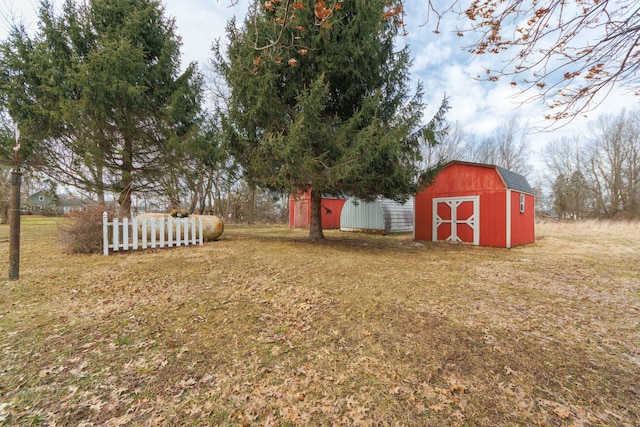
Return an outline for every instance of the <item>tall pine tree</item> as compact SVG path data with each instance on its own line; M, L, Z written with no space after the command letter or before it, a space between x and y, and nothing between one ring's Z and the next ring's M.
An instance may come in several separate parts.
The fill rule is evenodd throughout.
M121 214L129 215L133 193L157 188L159 177L175 164L179 146L197 131L200 111L201 81L193 64L180 74L179 50L180 40L176 34L174 21L165 17L161 3L156 0L90 0L86 2L66 0L59 15L49 1L42 0L39 13L39 29L33 38L20 26L15 27L7 40L1 44L0 66L4 71L0 80L5 105L14 120L18 122L23 136L25 157L31 155L57 180L98 194L99 199L106 190L117 194Z
M402 200L412 196L418 187L420 148L415 131L419 128L423 107L420 88L412 94L409 75L410 58L408 48L396 49L394 42L401 24L398 19L399 2L384 0L344 0L327 10L320 1L314 7L305 2L264 2L251 9L241 28L234 21L228 24L226 52L219 42L214 49L214 63L230 88L228 108L223 117L232 151L242 166L249 181L260 186L282 191L311 190L311 217L310 240L323 239L320 209L322 195L354 196L365 199L381 196Z

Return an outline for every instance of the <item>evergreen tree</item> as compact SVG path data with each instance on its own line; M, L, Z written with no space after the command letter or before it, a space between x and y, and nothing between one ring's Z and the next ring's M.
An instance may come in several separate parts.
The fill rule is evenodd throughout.
M320 211L322 195L353 196L368 200L380 195L402 201L413 195L418 185L420 146L416 132L419 126L423 107L420 87L412 96L408 71L410 65L409 48L395 49L394 40L401 25L395 2L384 0L346 0L327 10L325 2L318 2L313 8L303 2L267 2L253 7L240 29L233 21L227 27L228 46L225 53L219 43L214 49L214 63L230 88L229 106L223 118L231 150L241 165L250 183L278 191L311 189L311 217L310 239L323 239Z
M132 194L157 188L159 178L180 154L179 146L197 131L200 111L201 79L193 64L180 74L179 52L180 40L176 34L174 21L164 17L164 9L158 0L90 0L86 2L66 1L58 17L50 1L44 0L40 4L38 33L31 39L23 27L16 26L1 47L0 63L4 71L0 81L5 104L13 119L18 122L25 142L22 155L38 161L55 179L95 193L102 199L105 190L117 193L122 215L129 215Z

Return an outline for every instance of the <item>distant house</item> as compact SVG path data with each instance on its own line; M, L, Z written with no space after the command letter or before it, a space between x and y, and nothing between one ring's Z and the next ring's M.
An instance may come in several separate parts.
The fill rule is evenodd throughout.
M534 192L524 176L494 165L454 161L446 164L432 183L415 196L415 226L414 237L418 240L459 242L483 246L503 247L510 248L514 246L535 242L535 203Z
M26 205L26 209L33 214L52 215L66 215L75 211L85 211L90 207L97 206L97 202L93 200L71 195L52 195L45 191L39 191L27 197Z
M32 213L39 213L51 210L57 210L57 203L51 195L44 191L39 191L27 197L26 205L26 209Z

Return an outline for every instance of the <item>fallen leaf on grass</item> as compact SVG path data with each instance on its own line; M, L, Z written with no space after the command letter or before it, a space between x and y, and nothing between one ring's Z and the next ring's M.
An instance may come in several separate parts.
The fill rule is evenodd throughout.
M105 425L109 427L115 427L128 425L133 420L134 416L134 414L125 414L125 415L108 420L106 424Z
M467 391L467 387L460 382L456 379L455 378L451 378L446 382L448 382L449 388L449 392L452 393L464 393Z
M456 410L452 415L458 419L460 421L464 420L465 418L464 414L462 414L462 412L458 410Z
M177 386L182 389L187 389L192 387L198 382L192 377L191 377L187 379L184 379L178 382Z
M167 417L161 416L150 419L150 420L147 421L146 425L149 427L158 427L165 424L166 418Z
M183 346L182 346L178 353L177 352L176 358L179 359L183 357L190 351L188 347L185 345Z
M271 355L275 357L279 356L282 352L281 348L279 346L275 346L271 348Z
M570 417L571 415L571 411L569 407L563 405L557 404L554 406L553 411L556 415L562 419L566 419Z
M612 416L620 421L624 421L624 418L621 416L611 411L607 410L605 410L604 413L608 415Z

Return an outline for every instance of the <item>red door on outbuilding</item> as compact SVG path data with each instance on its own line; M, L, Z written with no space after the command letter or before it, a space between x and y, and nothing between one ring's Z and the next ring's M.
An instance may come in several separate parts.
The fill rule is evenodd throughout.
M416 240L444 241L466 243L485 246L508 247L529 243L535 241L534 204L533 190L523 176L497 166L474 163L454 161L446 164L433 183L415 196L414 236Z
M299 191L290 196L289 211L289 222L291 228L309 228L311 220L310 195L310 190L305 191ZM322 225L323 229L340 229L340 217L342 209L346 200L336 198L323 196L321 202L321 209Z

